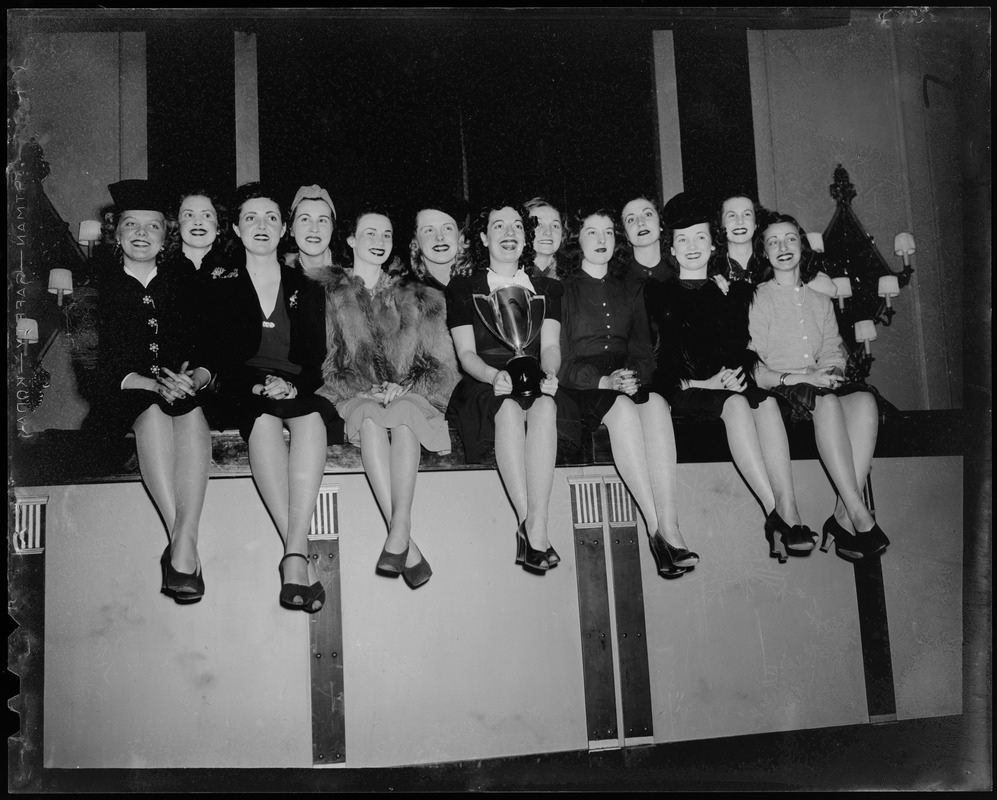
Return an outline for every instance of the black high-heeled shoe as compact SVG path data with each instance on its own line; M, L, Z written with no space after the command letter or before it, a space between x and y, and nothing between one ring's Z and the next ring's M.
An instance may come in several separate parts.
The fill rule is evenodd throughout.
M684 547L677 547L669 544L659 532L656 532L668 554L670 560L674 566L688 570L694 568L699 562L700 558L698 554L689 550Z
M803 524L791 526L783 520L775 509L766 518L764 527L766 537L770 546L770 557L778 558L780 563L785 563L788 555L799 556L808 556L815 546L815 533Z
M525 519L516 530L517 543L516 563L522 565L524 569L540 573L546 573L551 567L547 555L547 551L535 549L530 544L526 531L526 524Z
M288 609L305 611L307 613L316 613L324 606L326 595L325 590L321 582L317 581L309 586L293 583L283 584L283 564L288 558L299 557L308 562L308 557L300 553L287 553L281 560L278 567L282 582L279 598L280 605ZM300 598L302 602L294 602L296 598Z
M890 541L884 532L880 528L877 523L868 532L857 532L856 537L859 546L864 552L866 557L875 557L880 555L885 552L890 543Z
M431 568L428 562L423 555L420 561L410 567L406 566L403 567L402 574L405 580L412 589L416 589L423 585L429 580L433 573Z
M403 552L397 554L388 552L385 545L380 554L376 567L376 571L388 577L396 578L404 572L407 557L409 549L408 544Z
M836 555L843 559L854 563L864 558L865 554L857 537L849 532L840 525L832 514L824 523L820 548L822 552L828 552L830 545L829 538L834 545Z
M171 545L168 543L161 558L162 580L162 593L171 597L179 604L189 604L197 602L203 598L205 587L200 563L194 573L183 573L173 568L171 561Z
M552 546L549 546L546 551L546 556L549 566L551 569L557 566L561 560L559 555Z
M651 551L656 563L657 570L660 577L667 579L677 578L686 573L689 568L676 565L672 558L672 552L678 548L672 548L657 531L649 540Z

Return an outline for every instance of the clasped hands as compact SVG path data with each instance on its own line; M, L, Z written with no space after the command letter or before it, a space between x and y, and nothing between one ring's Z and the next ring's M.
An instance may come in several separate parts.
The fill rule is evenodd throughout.
M743 368L729 369L723 366L721 370L709 379L704 387L713 390L725 390L740 393L744 392L747 386L743 372Z
M621 392L629 396L634 396L640 387L640 381L635 370L625 368L621 368L612 372L610 375L601 377L599 383L599 388L612 390Z
M174 372L167 368L161 366L159 374L156 379L154 391L162 397L170 404L186 396L193 396L203 386L199 385L195 376L196 368L189 368L189 361L185 361L181 366L179 372Z
M411 385L403 385L389 381L385 381L379 384L374 384L368 392L364 393L364 395L378 402L383 406L387 406L394 400L408 393L411 389Z
M800 376L800 382L806 382L818 387L835 389L842 385L845 381L842 369L838 366L818 368Z
M493 376L492 383L493 389L495 396L511 395L513 386L512 378L507 370L500 370ZM556 393L559 384L555 373L549 371L545 373L540 385L541 393L552 396Z
M253 393L270 399L281 400L292 399L297 396L297 389L293 383L275 375L267 375L263 384L254 384L252 391Z

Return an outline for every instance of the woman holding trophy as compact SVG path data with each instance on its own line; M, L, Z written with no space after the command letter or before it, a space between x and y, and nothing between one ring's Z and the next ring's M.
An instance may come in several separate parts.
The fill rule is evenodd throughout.
M464 376L451 397L449 412L460 434L468 462L479 462L494 442L496 463L518 518L516 562L528 570L543 573L561 561L548 539L547 520L558 441L558 416L571 406L558 390L561 285L533 274L534 252L527 236L524 210L505 204L485 208L472 226L470 264L448 284L448 324Z
M563 282L561 345L563 356L559 377L564 388L578 403L583 422L593 431L604 423L609 430L614 462L644 517L659 575L664 578L677 578L696 565L700 558L686 547L679 530L676 506L677 486L676 447L669 407L661 395L641 388L652 379L655 362L641 279L634 275L627 261L625 240L612 211L602 209L578 215L566 249L569 273Z

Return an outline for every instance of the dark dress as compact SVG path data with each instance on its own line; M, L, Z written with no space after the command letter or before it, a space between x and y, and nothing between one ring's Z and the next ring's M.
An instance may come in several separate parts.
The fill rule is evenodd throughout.
M741 266L739 262L730 257L725 246L717 248L712 257L709 271L710 275L721 275L730 282L745 281L754 284L758 283L764 265L753 253L749 259L747 268Z
M286 420L318 412L326 425L328 444L340 444L343 440L343 424L330 401L314 393L323 383L321 368L325 355L325 322L324 293L322 287L309 279L297 268L281 264L281 283L275 308L269 317L265 317L248 271L241 265L214 276L210 299L215 308L213 346L219 392L232 409L243 439L247 441L257 418L265 413ZM252 394L252 386L264 382L267 375L274 375L294 383L298 396L288 400L278 400Z
M191 260L179 248L173 255L170 261L182 268L189 269L194 277L195 301L199 320L211 320L214 315L214 304L212 297L216 279L228 272L228 259L218 241L203 258L200 268L196 268ZM210 382L199 394L199 401L210 428L220 431L239 427L231 405L218 391L218 384L214 371ZM203 349L207 351L212 350L207 340L203 345ZM212 334L206 330L201 334L206 338ZM202 327L208 327L206 322Z
M682 280L675 278L661 284L648 283L645 289L648 313L656 340L656 367L652 386L671 403L673 412L707 420L719 420L725 402L731 395L742 394L754 409L771 394L755 386L752 376L758 358L748 347L747 311L754 293L754 286L744 281L733 281L726 297L713 280ZM742 368L747 388L744 393L698 388L681 389L682 380L708 380L725 367L731 369Z
M677 276L677 272L670 262L667 256L662 251L659 263L653 267L646 267L638 262L634 256L633 250L631 249L628 256L628 266L631 273L637 278L645 280L655 280L659 282L663 282Z
M455 388L447 410L447 417L456 428L464 445L466 462L480 464L494 447L495 432L494 417L504 401L518 402L524 409L530 408L537 397L495 396L492 385L465 374ZM471 275L452 278L447 288L447 324L450 329L468 325L473 326L477 354L486 364L501 370L514 355L513 350L488 331L475 309L472 295L490 295L486 270L480 270ZM581 449L581 427L575 405L560 388L554 396L557 407L558 448L564 453L575 453ZM559 282L531 275L531 281L537 293L546 298L544 318L560 322L562 289ZM538 358L540 354L540 336L525 351Z
M138 416L154 404L167 415L174 417L189 413L199 406L199 396L186 396L171 403L156 392L142 389L121 389L121 383L127 375L134 373L155 379L163 367L179 373L184 362L189 362L188 367L205 366L203 353L200 348L203 341L196 305L195 273L188 263L162 263L147 287L126 272L120 263L103 274L98 285L98 371L97 386L87 427L102 430L108 437L121 438L130 430Z
M643 281L628 273L621 278L608 275L602 279L597 279L580 270L563 280L561 343L562 362L559 377L560 385L578 405L582 421L592 432L599 427L605 414L610 410L621 393L615 390L599 389L599 379L624 366L635 371L643 388L652 380L655 362L644 298ZM631 399L637 403L647 402L647 390L639 390Z

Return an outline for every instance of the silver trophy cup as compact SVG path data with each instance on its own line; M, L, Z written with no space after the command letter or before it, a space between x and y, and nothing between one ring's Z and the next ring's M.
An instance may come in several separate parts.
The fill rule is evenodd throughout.
M539 336L545 313L545 298L534 294L524 286L512 285L496 289L488 295L473 294L474 306L483 323L494 336L513 349L514 354L504 367L511 377L513 386L512 395L529 397L540 393L540 385L544 376L538 360L533 356L525 353L525 349Z

